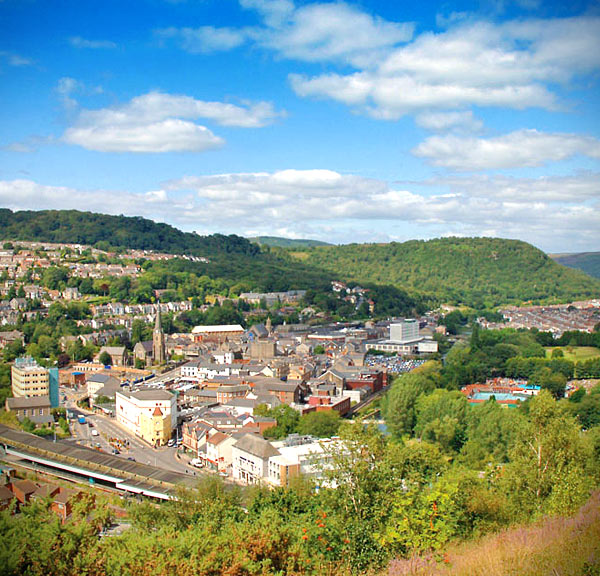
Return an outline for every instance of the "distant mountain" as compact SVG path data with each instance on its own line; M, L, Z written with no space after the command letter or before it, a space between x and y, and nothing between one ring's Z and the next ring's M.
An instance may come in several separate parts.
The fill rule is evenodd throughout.
M580 270L593 277L600 278L600 252L588 252L584 253L564 254L551 254L550 257L561 264L568 267Z
M331 244L326 242L310 239L294 239L271 236L259 236L257 237L251 237L247 239L252 242L262 246L267 246L287 248L302 248L320 246L330 246Z
M445 238L426 241L411 241L403 243L375 244L357 244L311 248L300 253L290 252L307 264L317 266L346 279L363 282L392 284L409 292L428 295L437 301L467 304L478 308L531 301L560 301L600 296L600 282L581 272L567 268L555 262L540 250L522 241L488 238Z
M417 302L464 304L477 308L498 306L511 303L565 301L600 296L600 281L581 272L561 265L533 246L520 241L486 238L449 238L401 243L306 246L290 240L295 250L263 251L259 245L239 236L217 234L206 236L183 232L167 224L161 224L139 217L112 216L78 211L12 211L0 208L0 240L58 242L161 251L169 253L204 256L211 262L172 261L164 265L164 278L152 288L165 288L176 276L186 283L185 274L195 274L199 283L203 275L213 281L224 280L221 290L236 293L249 290L270 291L311 288L315 291L327 291L332 280L360 283L369 288L379 310L393 310L395 301L401 309L409 309Z

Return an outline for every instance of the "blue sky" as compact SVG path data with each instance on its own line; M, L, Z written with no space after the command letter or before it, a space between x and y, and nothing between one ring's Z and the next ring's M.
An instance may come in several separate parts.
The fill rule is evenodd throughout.
M383 241L450 236L493 236L522 239L550 252L600 250L600 4L596 2L543 2L536 0L469 2L306 2L287 0L191 0L103 1L0 0L0 205L13 209L74 208L115 214L140 215L200 233L264 234L319 239L335 243Z

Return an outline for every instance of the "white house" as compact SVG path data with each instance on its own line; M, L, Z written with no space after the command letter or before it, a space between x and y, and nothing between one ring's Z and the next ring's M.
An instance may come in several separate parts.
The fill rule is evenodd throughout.
M246 484L254 484L262 482L267 477L268 471L268 462L270 457L279 455L278 451L271 443L259 436L252 434L244 434L232 447L232 473L233 479Z
M173 430L177 424L177 409L176 396L167 391L160 389L142 389L135 392L118 391L115 395L116 411L116 418L118 423L126 428L134 434L152 444L165 444L170 438Z

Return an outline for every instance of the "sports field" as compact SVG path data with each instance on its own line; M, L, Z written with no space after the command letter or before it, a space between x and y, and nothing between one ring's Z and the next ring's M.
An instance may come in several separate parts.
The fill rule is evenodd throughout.
M546 347L546 356L550 358L553 350L556 349L562 350L565 359L577 362L600 356L600 349L595 347L577 346L566 346L564 347Z

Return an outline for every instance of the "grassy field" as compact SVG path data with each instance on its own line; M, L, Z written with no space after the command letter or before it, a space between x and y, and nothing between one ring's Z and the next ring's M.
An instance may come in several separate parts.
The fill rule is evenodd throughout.
M518 527L485 537L478 541L465 543L449 549L438 563L432 558L415 557L411 559L391 561L386 576L579 576L600 576L600 492L596 492L584 506L573 517L559 517L546 519L530 526Z
M600 356L600 349L593 347L587 347L568 346L564 347L549 347L545 348L547 357L550 358L553 350L556 349L562 350L565 359L577 362Z

